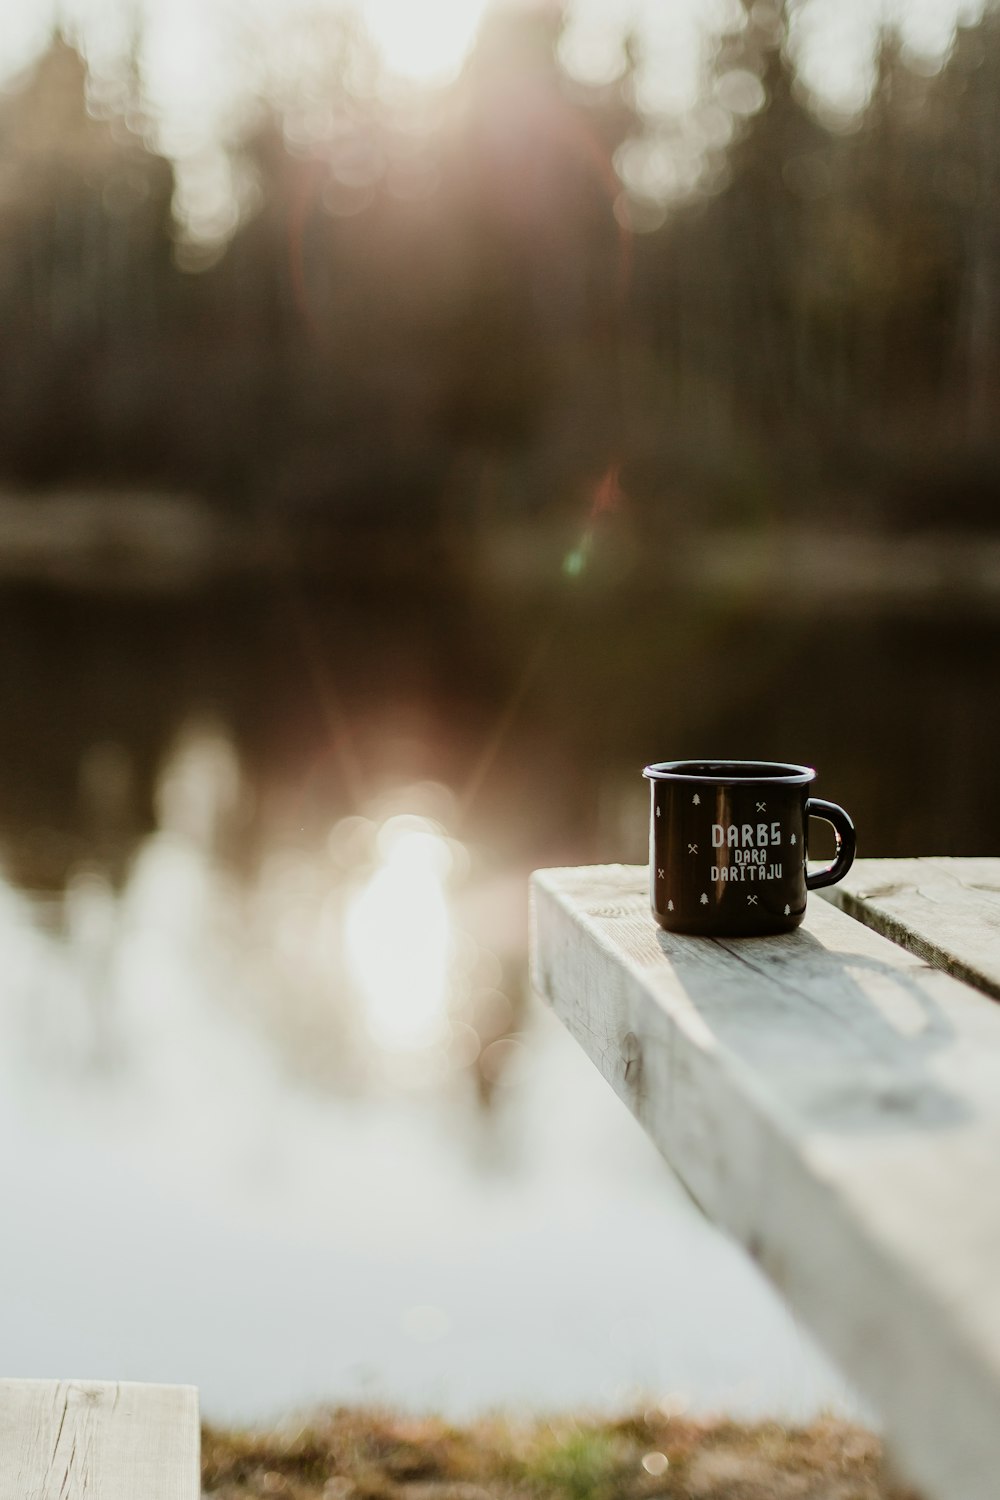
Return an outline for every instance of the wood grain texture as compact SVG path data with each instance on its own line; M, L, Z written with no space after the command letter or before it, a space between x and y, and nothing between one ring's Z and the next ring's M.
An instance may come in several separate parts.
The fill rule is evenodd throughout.
M884 1417L888 1441L930 1497L997 1500L1000 1452L1000 1006L821 900L812 900L804 926L790 935L740 940L685 938L661 932L650 919L644 866L539 872L533 879L533 977L536 985L646 1129L708 1215L742 1242Z
M823 896L851 915L915 953L996 998L1000 998L1000 858L920 858L858 861L843 883L824 891Z
M196 1500L200 1493L200 1438L197 1391L192 1387L77 1381L7 1381L0 1381L0 1500Z

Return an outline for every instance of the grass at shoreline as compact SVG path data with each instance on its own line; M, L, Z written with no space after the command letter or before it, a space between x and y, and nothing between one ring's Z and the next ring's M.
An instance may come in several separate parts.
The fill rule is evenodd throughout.
M203 1492L217 1500L281 1497L285 1500L652 1500L653 1496L669 1500L909 1500L908 1493L884 1477L880 1440L863 1429L830 1418L796 1430L773 1423L746 1425L729 1421L699 1422L653 1409L615 1421L561 1419L520 1424L494 1419L457 1427L437 1419L411 1418L370 1410L340 1409L312 1417L301 1427L282 1433L236 1432L205 1428L203 1443Z

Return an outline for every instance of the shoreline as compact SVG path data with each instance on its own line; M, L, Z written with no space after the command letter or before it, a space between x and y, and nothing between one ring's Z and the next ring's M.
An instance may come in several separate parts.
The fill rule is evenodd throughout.
M585 563L568 570L567 558L580 558L578 524L546 519L465 525L446 543L432 525L409 529L337 524L327 515L241 517L196 496L170 492L62 490L29 495L0 492L0 584L38 584L65 591L142 597L192 594L222 585L267 583L282 575L304 582L392 583L418 590L435 587L446 575L481 595L484 608L568 588L602 598L669 589L677 602L722 599L748 605L759 613L792 616L822 607L856 615L912 610L922 613L1000 613L1000 531L928 530L901 532L767 521L755 528L693 529L688 523L653 539L640 536L622 517L610 517L588 536Z
M748 1425L722 1419L701 1422L675 1413L666 1404L614 1420L564 1417L516 1423L499 1418L458 1426L439 1419L406 1417L372 1409L338 1408L270 1432L241 1432L206 1426L203 1438L202 1476L205 1496L226 1500L272 1495L294 1500L529 1500L736 1500L854 1500L916 1500L891 1473L879 1438L866 1429L830 1418L796 1429L771 1422Z

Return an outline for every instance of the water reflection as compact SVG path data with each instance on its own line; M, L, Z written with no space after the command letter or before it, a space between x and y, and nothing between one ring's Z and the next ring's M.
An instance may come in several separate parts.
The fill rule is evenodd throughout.
M428 821L403 814L385 822L377 834L378 867L347 905L345 924L346 952L362 996L367 1027L377 1045L393 1051L443 1046L448 1034L449 968L452 955L451 924L444 884L452 863L447 841Z
M0 937L6 958L0 1004L0 1173L11 1232L0 1241L0 1276L19 1289L0 1317L7 1366L28 1377L62 1372L199 1383L209 1415L251 1420L319 1399L375 1398L459 1414L495 1406L591 1407L680 1392L695 1406L802 1415L851 1400L735 1252L701 1222L611 1093L551 1019L525 1011L476 923L477 861L434 817L397 810L428 803L411 787L301 845L275 843L241 876L223 852L245 812L245 774L235 747L216 725L191 723L176 740L156 783L157 826L138 846L120 886L91 862L75 869L61 898L29 898L0 882Z
M436 819L400 806L450 806L445 788L428 783L396 788L372 803L373 816L352 815L336 821L326 839L272 835L255 861L233 864L233 836L256 806L235 746L217 722L192 720L175 737L152 790L156 826L130 853L120 884L100 857L101 837L69 872L63 892L24 904L10 887L6 892L14 928L46 929L56 939L33 954L52 999L52 1030L77 1061L105 1069L129 1065L158 1011L177 1021L199 991L206 1010L224 1013L275 1048L295 1076L328 1090L355 1094L367 1086L428 1087L468 1074L476 1083L471 1096L487 1108L517 1045L501 1046L516 1031L524 999L486 943L472 930L483 885L471 873L470 851ZM85 755L83 781L113 823L128 760L117 746ZM64 1010L78 1017L79 1027L64 1024Z

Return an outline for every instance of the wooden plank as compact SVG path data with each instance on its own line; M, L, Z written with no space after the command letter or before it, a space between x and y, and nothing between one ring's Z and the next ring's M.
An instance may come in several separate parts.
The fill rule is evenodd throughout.
M192 1387L107 1382L0 1380L0 1500L196 1500L200 1493L200 1438L197 1391Z
M812 900L804 926L793 934L749 940L688 939L660 932L649 916L645 867L542 871L533 878L533 981L653 1138L707 1214L741 1241L884 1417L888 1441L929 1497L996 1500L1000 1446L1000 1006L823 901Z
M822 894L852 916L915 953L996 998L1000 998L1000 858L920 858L858 861L843 883L825 890Z

